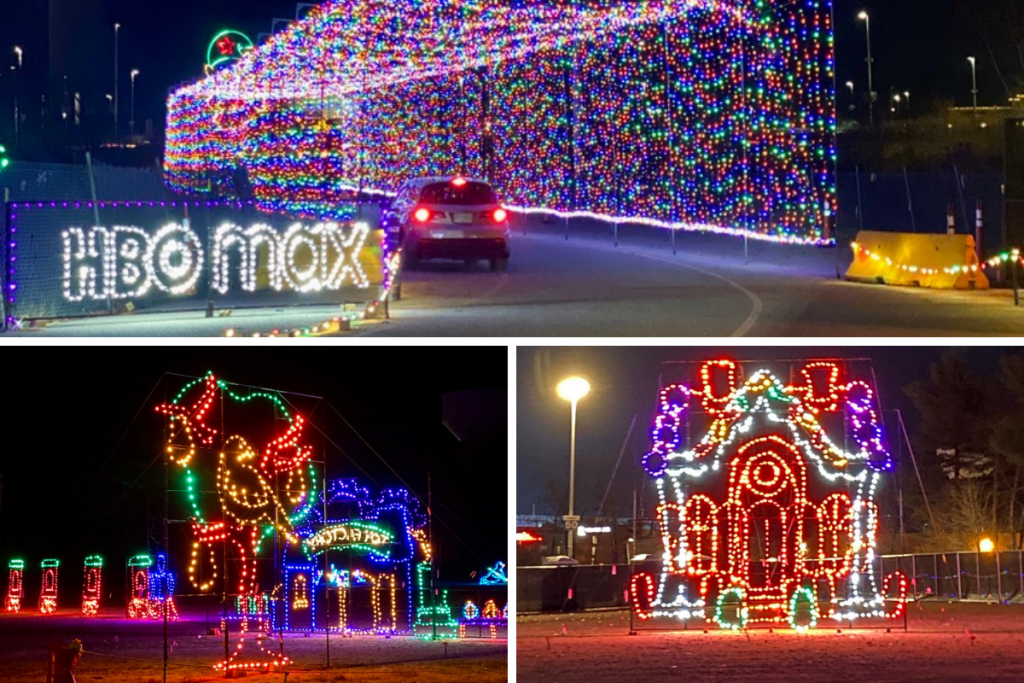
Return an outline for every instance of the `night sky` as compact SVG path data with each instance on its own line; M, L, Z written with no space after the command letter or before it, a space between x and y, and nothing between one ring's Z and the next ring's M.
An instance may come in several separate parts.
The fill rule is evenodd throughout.
M37 569L42 558L55 557L73 569L76 584L84 555L103 554L109 566L121 567L127 555L153 548L162 539L163 467L159 462L165 422L153 409L186 383L186 378L163 375L167 372L198 376L213 369L223 380L318 396L333 405L425 501L428 471L432 477L435 541L442 581L465 581L507 556L507 349L499 348L280 349L276 351L248 349L95 348L22 349L6 365L5 443L0 451L0 471L5 477L0 515L0 567L16 556ZM326 455L328 478L371 477L382 487L401 485L361 440L321 401L289 395L296 409L326 433L326 438L308 429L316 459ZM469 428L468 440L459 441L442 422L442 394L478 388L445 416L456 430ZM186 524L171 528L172 548L187 540L190 533ZM184 517L181 499L171 493L171 516ZM178 557L175 569L184 572L187 557Z
M970 71L965 56L976 53L981 103L1005 102L1005 95L982 42L967 16L955 8L956 0L837 0L835 7L837 34L837 80L842 101L845 81L854 80L858 93L866 90L864 25L855 19L858 11L865 8L872 14L872 38L875 61L875 88L884 100L892 86L898 91L910 89L916 112L934 98L955 99L961 104L970 103ZM129 68L136 67L141 70L137 93L138 119L163 118L163 101L169 88L200 75L210 37L222 28L236 28L254 34L268 30L273 17L295 17L296 3L282 0L152 0L145 2L105 0L105 23L111 27L107 34L94 37L102 46L103 63L95 65L99 73L111 73L113 60L113 22L123 24L121 45L122 85L127 85ZM40 58L45 52L45 1L5 3L0 29L1 63L8 69L14 58L12 47L17 43L25 49L25 75L41 74ZM127 89L121 95L127 100Z
M700 361L726 357L740 361L815 358L869 358L876 374L883 411L901 410L912 438L921 418L902 388L919 378L927 383L929 366L948 350L969 363L981 375L992 375L999 370L999 357L1020 349L919 347L901 348L846 347L842 348L771 348L745 347L726 350L699 348L591 348L537 349L520 347L517 364L517 514L530 514L535 503L537 514L551 514L551 489L568 491L570 413L569 404L555 395L558 381L576 373L591 381L591 392L579 403L577 428L576 487L576 514L594 514L609 482L633 415L638 415L634 434L612 488L605 514L611 514L616 504L619 516L630 516L633 454L642 455L649 446L663 361ZM789 365L769 366L777 372L784 372ZM890 434L890 449L896 454L896 448ZM746 363L746 373L757 369Z

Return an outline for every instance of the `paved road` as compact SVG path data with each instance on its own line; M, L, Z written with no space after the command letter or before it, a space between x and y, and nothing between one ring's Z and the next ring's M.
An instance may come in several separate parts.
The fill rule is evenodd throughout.
M531 222L525 233L517 226L508 273L492 274L483 263L469 270L460 264L429 263L406 275L402 301L393 305L391 321L361 328L354 334L418 336L555 336L559 337L894 336L1024 335L1024 307L1014 309L1010 291L950 292L849 283L835 277L849 265L848 251L751 243L745 259L741 240L699 235L679 236L674 256L666 234L628 235L616 248L606 227L574 227L568 242L555 226Z
M517 220L508 272L491 274L484 263L468 269L460 263L428 262L405 275L402 300L391 305L391 320L362 323L343 336L497 337L802 337L1024 335L1024 307L1014 308L1010 291L952 292L849 283L835 277L848 265L850 251L749 243L746 257L742 240L704 235L679 235L674 255L666 232L647 229L624 230L617 248L607 226L573 222L569 241L564 236L561 225L532 220L525 226ZM204 319L202 313L153 315L66 322L23 333L28 336L217 336L229 325L250 332L310 325L330 318L337 310L328 306L236 311L230 319Z

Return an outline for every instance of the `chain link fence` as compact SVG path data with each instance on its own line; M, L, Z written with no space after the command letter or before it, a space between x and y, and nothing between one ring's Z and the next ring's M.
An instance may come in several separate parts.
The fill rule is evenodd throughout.
M16 162L0 175L0 195L5 196L5 201L14 202L89 201L94 198L99 201L163 201L172 199L171 193L164 185L162 172L158 169L125 168L96 164L89 165L81 165Z
M975 600L1024 602L1024 551L1015 550L989 553L967 552L890 555L876 557L875 574L877 580L896 570L903 572L910 581L908 596L915 599ZM569 612L599 609L625 608L630 606L629 586L632 574L630 565L581 565L569 567L517 567L517 613ZM660 563L635 567L637 572L645 571L657 577L661 572Z

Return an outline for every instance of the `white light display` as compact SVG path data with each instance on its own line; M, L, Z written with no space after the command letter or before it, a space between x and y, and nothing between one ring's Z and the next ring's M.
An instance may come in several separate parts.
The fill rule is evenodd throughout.
M237 254L238 269L236 278L243 292L256 292L259 269L265 268L269 287L275 291L290 290L301 292L337 291L345 285L367 290L372 284L360 257L370 235L368 223L360 222L348 228L336 222L309 224L295 223L282 233L265 224L256 224L246 229L227 222L214 230L211 251L213 288L222 295L229 292L232 281L232 254ZM66 301L104 301L144 297L154 289L172 295L184 295L194 291L206 265L202 240L188 225L170 223L151 235L141 228L128 226L82 228L73 226L63 232L63 294Z

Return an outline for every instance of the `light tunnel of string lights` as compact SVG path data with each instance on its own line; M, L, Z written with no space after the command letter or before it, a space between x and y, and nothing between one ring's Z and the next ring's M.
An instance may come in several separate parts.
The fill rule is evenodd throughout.
M405 178L459 173L492 180L508 206L519 210L581 216L681 230L716 232L782 242L831 244L829 224L835 213L835 87L831 0L653 0L648 2L509 4L444 0L338 0L326 3L226 69L173 92L169 97L165 172L170 187L187 194L215 191L217 180L243 167L259 207L321 217L351 198L354 188L392 192Z

